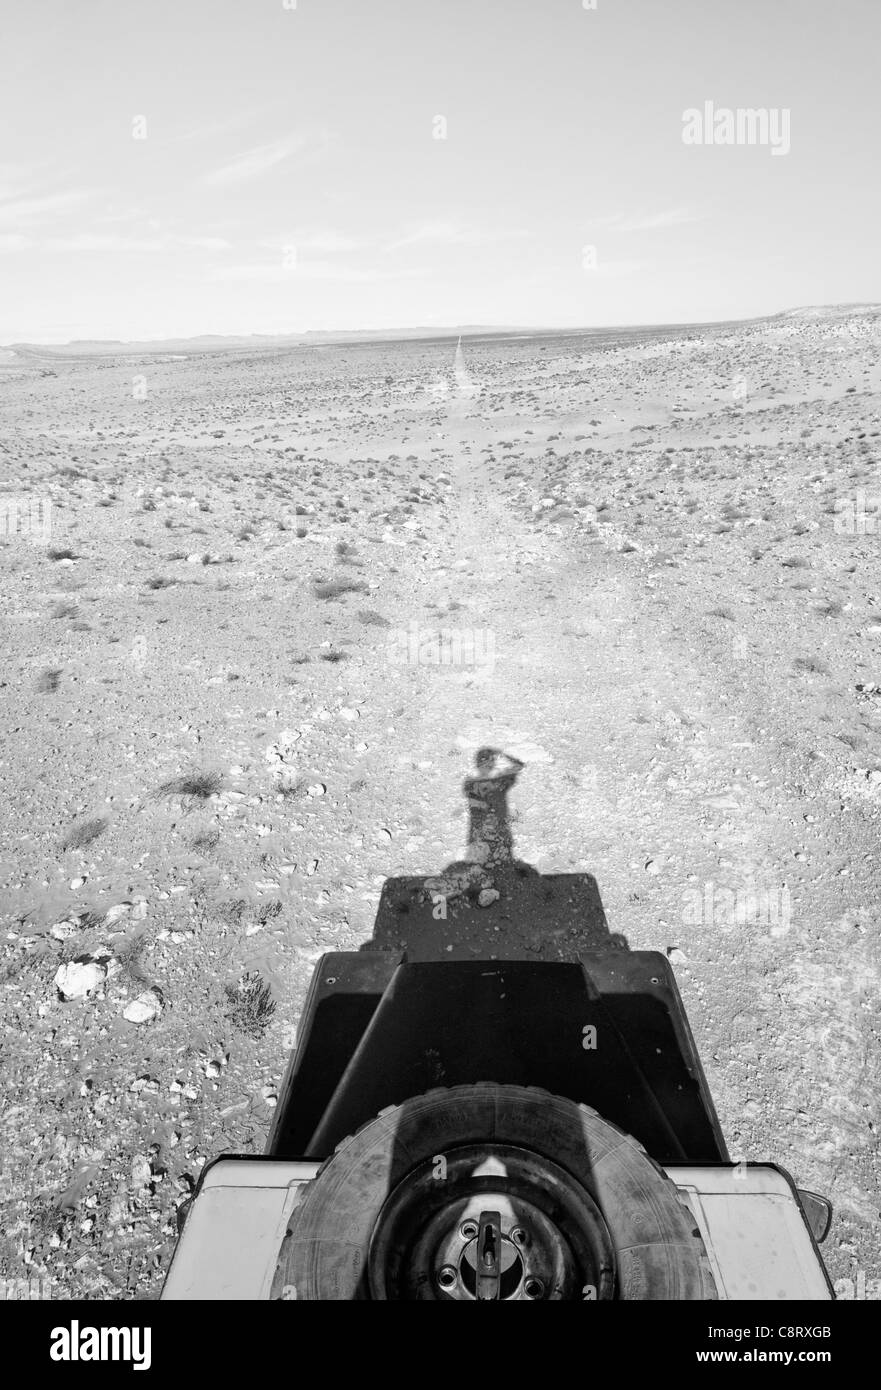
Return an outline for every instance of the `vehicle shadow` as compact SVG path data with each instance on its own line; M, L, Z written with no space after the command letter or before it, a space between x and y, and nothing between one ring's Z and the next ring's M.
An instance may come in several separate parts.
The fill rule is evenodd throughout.
M624 936L610 933L596 879L589 873L544 874L515 855L508 798L525 764L498 749L485 747L476 752L474 773L465 778L463 790L469 813L468 839L464 856L432 875L388 878L384 883L372 937L360 950L404 953L409 961L464 959L526 959L575 962L583 951L629 949Z
M658 953L630 951L625 938L609 932L597 884L589 873L544 875L515 856L508 798L524 764L498 750L483 747L463 788L470 814L466 852L436 875L386 880L372 938L357 952L325 955L318 967L280 1098L267 1153L330 1162L288 1224L274 1273L271 1298L341 1299L706 1298L713 1296L690 1216L639 1147L657 1163L725 1162L726 1150L670 966ZM603 1213L599 1226L585 1215L585 1197ZM592 1241L614 1216L615 1236ZM640 1206L647 1180L657 1186ZM564 1196L570 1182L581 1206Z

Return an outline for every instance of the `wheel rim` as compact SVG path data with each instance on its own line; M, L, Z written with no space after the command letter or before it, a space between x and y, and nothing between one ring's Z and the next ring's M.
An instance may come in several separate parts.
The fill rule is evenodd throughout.
M510 1145L467 1145L423 1161L403 1179L385 1201L374 1227L368 1254L368 1274L371 1296L379 1300L519 1301L611 1299L614 1295L615 1264L612 1240L600 1210L586 1189L569 1173L540 1154Z

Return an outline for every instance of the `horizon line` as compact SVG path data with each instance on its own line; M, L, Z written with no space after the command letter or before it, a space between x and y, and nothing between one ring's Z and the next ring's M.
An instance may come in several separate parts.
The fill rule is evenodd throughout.
M881 303L874 301L839 302L799 305L741 318L721 318L643 321L594 325L514 324L478 324L398 325L392 328L308 329L297 331L274 331L185 333L151 337L114 338L108 337L86 337L55 341L20 339L0 343L0 351L14 351L19 348L68 348L88 346L124 349L135 346L213 342L246 343L263 339L276 344L297 343L309 338L379 340L414 338L429 339L436 336L518 334L582 334L629 331L653 328L670 328L709 327L732 323L749 323L802 313L821 311L881 311Z

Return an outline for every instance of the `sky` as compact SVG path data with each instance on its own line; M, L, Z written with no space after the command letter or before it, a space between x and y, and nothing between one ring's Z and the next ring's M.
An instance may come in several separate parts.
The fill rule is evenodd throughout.
M808 304L879 301L881 0L524 0L0 0L0 343L475 325L563 327L705 321L750 317ZM767 112L766 142L708 143L727 110Z

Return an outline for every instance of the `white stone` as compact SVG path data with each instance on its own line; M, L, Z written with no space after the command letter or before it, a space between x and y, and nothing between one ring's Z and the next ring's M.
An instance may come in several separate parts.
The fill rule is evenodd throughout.
M122 902L122 903L111 906L105 914L104 920L106 925L111 925L130 912L133 905L129 902Z
M152 1172L149 1160L145 1155L137 1155L133 1158L131 1168L132 1186L136 1191L150 1186L152 1179Z
M54 983L65 999L77 999L86 997L98 989L103 983L106 977L105 967L91 960L90 962L70 962L60 966L54 977Z
M123 1011L123 1016L126 1020L135 1024L147 1023L160 1015L162 1011L162 1002L155 990L147 990L127 1005Z
M76 932L78 923L74 920L63 920L54 924L50 930L50 935L54 938L60 940L66 940Z

